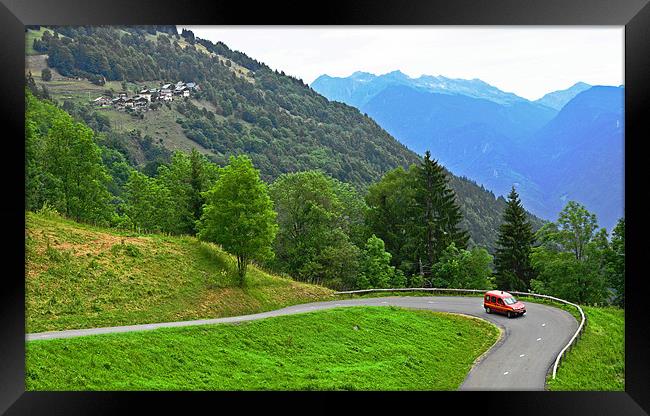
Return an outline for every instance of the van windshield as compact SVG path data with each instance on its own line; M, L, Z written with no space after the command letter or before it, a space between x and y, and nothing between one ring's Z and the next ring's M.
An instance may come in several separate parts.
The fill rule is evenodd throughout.
M513 297L507 297L509 298L505 298L504 301L507 305L511 305L517 302L517 300Z

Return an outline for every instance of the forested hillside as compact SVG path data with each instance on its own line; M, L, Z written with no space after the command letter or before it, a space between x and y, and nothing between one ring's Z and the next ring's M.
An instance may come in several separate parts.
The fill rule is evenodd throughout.
M188 31L178 34L174 26L113 27L70 27L32 28L28 32L34 57L47 56L46 65L52 68L54 80L45 82L35 70L33 75L39 86L46 86L46 92L68 112L102 134L106 146L121 153L130 164L149 174L155 174L159 165L170 160L172 150L196 148L214 162L224 165L232 154L248 154L267 182L283 173L318 169L363 191L390 169L419 162L417 155L398 142L371 119L350 106L329 101L299 80L275 71L240 52L230 50L226 45L196 38ZM450 184L457 194L464 216L463 224L469 231L474 242L493 249L496 232L505 202L472 182L450 175ZM89 104L89 100L99 95L115 96L120 92L179 80L197 83L201 90L190 99L176 100L144 114L131 115L108 108L95 108Z

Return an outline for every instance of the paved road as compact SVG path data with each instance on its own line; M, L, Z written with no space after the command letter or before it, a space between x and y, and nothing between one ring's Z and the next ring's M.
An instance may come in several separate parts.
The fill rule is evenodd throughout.
M281 309L257 314L224 318L165 323L60 331L26 335L28 341L34 340L75 337L89 335L147 330L165 327L174 327L247 321L283 315L288 315L346 306L397 306L409 308L458 313L483 318L499 326L502 331L502 337L474 366L460 387L461 390L544 390L546 373L559 352L566 344L577 329L578 324L571 314L561 309L534 303L527 303L527 314L521 317L510 319L501 315L484 313L481 297L441 296L443 297L386 297L353 299L296 305Z

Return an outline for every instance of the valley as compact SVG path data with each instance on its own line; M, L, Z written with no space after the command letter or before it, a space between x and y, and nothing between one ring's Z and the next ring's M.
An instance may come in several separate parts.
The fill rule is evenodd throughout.
M429 149L449 169L456 174L468 177L499 195L505 195L515 185L526 207L535 215L551 221L568 200L574 199L582 202L595 211L602 225L610 231L623 213L624 204L623 157L624 140L623 87L593 86L580 82L565 90L552 92L537 100L531 101L503 91L477 79L467 80L428 76L411 78L398 71L381 75L357 72L346 78L321 76L311 84L314 89L331 99L353 105L373 118L393 136L420 154Z

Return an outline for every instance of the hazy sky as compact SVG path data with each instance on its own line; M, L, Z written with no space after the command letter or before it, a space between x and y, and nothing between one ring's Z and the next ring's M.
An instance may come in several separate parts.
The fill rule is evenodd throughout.
M378 74L399 70L412 77L426 75L442 75L452 78L479 78L503 90L530 99L536 99L551 91L567 88L580 80L593 85L619 85L624 83L624 27L608 26L536 26L503 27L473 26L365 26L178 26L190 29L199 37L213 41L222 41L232 49L239 50L273 68L297 77L309 84L321 74L345 77L358 70Z

